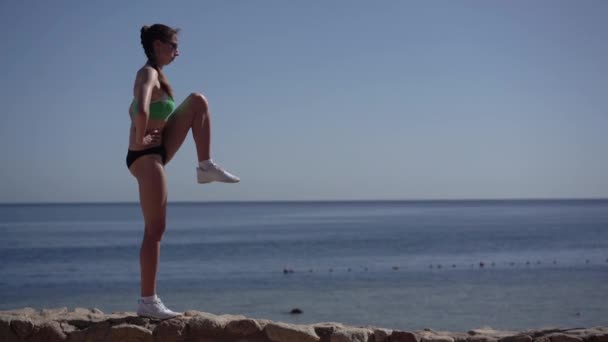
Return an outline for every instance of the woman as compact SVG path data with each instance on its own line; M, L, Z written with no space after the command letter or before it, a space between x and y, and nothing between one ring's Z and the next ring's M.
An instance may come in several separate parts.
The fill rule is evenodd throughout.
M156 294L156 276L158 268L161 238L165 230L166 220L167 190L164 166L171 160L184 141L189 131L192 131L198 158L197 177L198 183L220 182L233 183L239 182L239 178L224 170L212 161L210 155L210 116L208 103L205 97L199 93L192 93L176 109L172 89L162 70L164 66L169 64L179 55L177 35L179 30L160 24L155 24L141 28L141 41L148 61L137 73L134 88L134 98L130 108L131 125L128 152L126 160L128 169L138 181L140 201L145 223L145 231L140 252L141 282L141 296L138 307L137 314L141 316L162 319L174 317L180 314L167 309Z

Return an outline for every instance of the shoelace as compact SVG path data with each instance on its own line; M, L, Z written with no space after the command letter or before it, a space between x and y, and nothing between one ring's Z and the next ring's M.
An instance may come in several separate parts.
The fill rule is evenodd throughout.
M162 301L158 300L153 303L157 305L163 310L166 311L170 311L164 304Z
M210 171L211 169L215 169L219 171L225 171L222 167L218 165L213 162L210 162L206 168L202 168L203 171Z
M149 303L144 303L146 302L139 300L144 304L150 304L155 305L159 307L161 310L168 311L172 311L168 309L161 300L157 299Z
M211 167L221 171L223 171L222 167L221 167L213 162L211 162Z

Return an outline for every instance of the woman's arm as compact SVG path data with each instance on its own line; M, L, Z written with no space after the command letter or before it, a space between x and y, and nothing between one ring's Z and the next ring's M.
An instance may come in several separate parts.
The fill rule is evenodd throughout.
M146 136L146 132L149 116L149 109L153 87L158 81L158 73L153 67L146 66L138 72L135 93L135 98L137 107L134 120L135 124L135 144L144 144L144 137Z

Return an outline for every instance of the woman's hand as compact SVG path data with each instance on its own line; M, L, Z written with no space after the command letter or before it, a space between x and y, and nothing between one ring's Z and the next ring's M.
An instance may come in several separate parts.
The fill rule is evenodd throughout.
M143 139L141 143L137 143L138 147L143 149L144 148L148 148L152 147L157 146L159 145L162 139L162 137L161 133L159 129L154 129L154 130L147 132Z

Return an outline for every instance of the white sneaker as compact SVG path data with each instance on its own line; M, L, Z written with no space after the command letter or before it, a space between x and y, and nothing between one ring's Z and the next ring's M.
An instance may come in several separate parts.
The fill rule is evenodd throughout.
M181 313L174 312L167 308L162 302L159 297L150 303L145 302L141 299L138 300L139 306L138 304L137 315L143 317L158 319L162 320L172 318L181 315Z
M197 181L202 184L209 183L214 181L228 183L236 183L240 181L240 178L228 172L216 164L212 161L208 161L205 166L201 166L197 167Z

